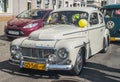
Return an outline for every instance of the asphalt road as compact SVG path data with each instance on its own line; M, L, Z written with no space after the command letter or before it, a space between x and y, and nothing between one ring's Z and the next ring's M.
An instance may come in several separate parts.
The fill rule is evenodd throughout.
M99 53L95 55L89 59L87 61L86 65L83 70L81 74L82 75L77 76L73 76L73 75L68 72L70 71L52 71L44 72L46 71L29 70L20 70L18 66L14 66L10 64L9 64L8 60L10 55L9 48L11 40L10 42L4 35L3 28L5 24L3 21L2 23L0 23L0 57L0 82L120 82L120 42L115 42L110 44L108 52L104 54L103 53Z

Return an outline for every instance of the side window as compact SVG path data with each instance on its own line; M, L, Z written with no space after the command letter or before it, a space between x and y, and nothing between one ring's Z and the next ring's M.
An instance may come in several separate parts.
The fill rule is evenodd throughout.
M104 10L105 17L112 17L113 11L112 9L107 9L109 10Z
M99 14L99 18L100 24L102 24L104 19L103 18L102 14L100 12Z
M91 25L95 25L99 23L98 16L98 14L96 13L92 13L90 16L90 23Z

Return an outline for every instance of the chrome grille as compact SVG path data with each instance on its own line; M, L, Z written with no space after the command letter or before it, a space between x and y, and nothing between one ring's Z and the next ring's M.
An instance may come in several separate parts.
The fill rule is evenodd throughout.
M27 48L23 47L22 50L22 55L25 56L29 57L42 58L49 58L47 57L51 54L54 54L55 52L55 50L53 49L46 49L32 48Z

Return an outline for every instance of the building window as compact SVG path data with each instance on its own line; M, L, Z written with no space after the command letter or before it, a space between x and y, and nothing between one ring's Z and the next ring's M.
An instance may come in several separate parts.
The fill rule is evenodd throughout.
M58 8L61 8L62 4L62 2L63 1L59 0L58 4Z
M27 9L30 10L32 6L32 4L33 3L29 2L27 4Z
M52 0L53 9L55 9L56 1L57 0Z
M45 8L49 8L49 0L45 0Z
M56 5L56 0L52 0L52 4L55 5Z
M0 12L7 12L8 10L8 0L0 0Z
M69 7L69 2L67 0L65 3L66 7Z
M81 3L81 7L85 7L86 4L84 0L82 0Z
M41 1L43 0L37 0L37 8L40 8L41 4Z
M101 6L105 6L107 3L107 1L101 1Z
M77 7L77 3L73 3L73 7Z

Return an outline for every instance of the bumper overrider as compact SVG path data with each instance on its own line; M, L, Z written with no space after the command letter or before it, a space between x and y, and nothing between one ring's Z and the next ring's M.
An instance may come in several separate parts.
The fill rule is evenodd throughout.
M44 68L45 71L52 70L71 70L73 66L71 65L66 65L52 64L48 64L47 62L43 65L45 65L45 70ZM20 66L20 68L26 68L24 66L25 62L29 62L28 61L20 60L16 60L12 58L10 58L9 61L10 64ZM42 63L38 63L36 64L40 64ZM35 61L34 63L36 63Z
M110 41L120 41L120 38L118 37L110 37Z

